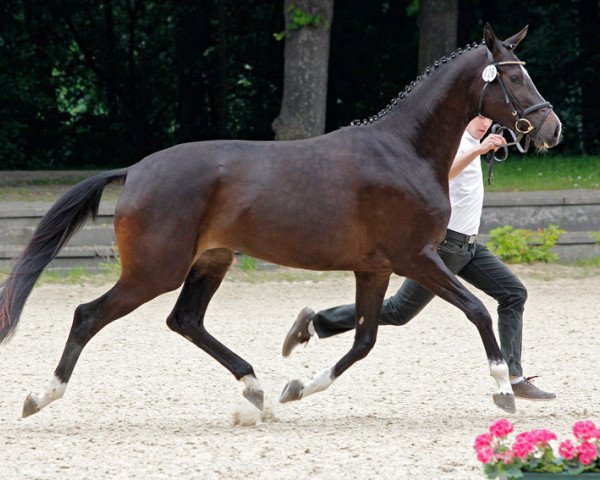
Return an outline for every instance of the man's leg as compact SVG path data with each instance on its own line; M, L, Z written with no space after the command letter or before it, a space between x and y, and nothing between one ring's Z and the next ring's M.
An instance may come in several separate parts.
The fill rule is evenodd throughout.
M404 325L420 312L433 298L433 294L417 283L409 279L405 279L397 293L384 301L379 319L379 325ZM356 309L354 304L339 306L320 311L311 316L315 331L319 338L325 338L354 329Z
M459 274L459 276L495 299L498 303L498 331L500 339L502 353L509 367L509 375L518 382L512 385L516 396L534 399L548 399L555 398L555 395L540 390L523 377L523 372L521 361L523 318L524 307L527 297L527 291L521 282L505 264L490 252L485 245L475 243L473 260L466 265Z
M321 338L325 338L354 329L356 312L354 303L319 311L317 314L311 309L306 307L300 313L285 338L282 350L283 356L288 356L298 344L308 342L315 333ZM394 296L385 300L383 304L379 319L379 325L404 325L413 318L431 301L434 296L431 292L412 280L406 279ZM453 273L459 272L472 258L471 246L452 239L445 239L437 251L444 262Z

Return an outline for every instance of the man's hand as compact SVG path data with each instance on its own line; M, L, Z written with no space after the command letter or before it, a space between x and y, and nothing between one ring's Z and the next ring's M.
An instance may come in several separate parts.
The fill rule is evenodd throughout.
M507 143L505 138L501 135L497 134L490 134L480 143L481 150L481 154L485 154L493 150L494 152L503 145Z

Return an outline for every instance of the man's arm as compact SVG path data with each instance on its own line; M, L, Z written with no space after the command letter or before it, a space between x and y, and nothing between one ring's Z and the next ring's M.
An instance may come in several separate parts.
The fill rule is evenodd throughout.
M478 157L487 153L492 150L495 151L504 144L507 142L502 135L494 134L490 134L477 146L470 150L459 152L452 163L449 174L449 179L452 179L462 172L472 161Z

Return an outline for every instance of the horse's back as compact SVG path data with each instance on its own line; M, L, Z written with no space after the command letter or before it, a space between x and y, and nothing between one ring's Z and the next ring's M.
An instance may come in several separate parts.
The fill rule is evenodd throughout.
M418 196L408 191L418 188L417 182L401 177L411 173L394 170L396 161L385 146L372 142L367 145L357 136L342 130L311 139L285 142L212 141L183 144L150 155L131 168L116 213L116 224L134 219L141 235L157 229L166 237L177 235L199 250L222 247L238 250L277 263L308 268L351 268L360 256L378 264L383 254L378 250L384 242L408 243L411 228L404 228L396 219L415 223L413 209L418 208Z

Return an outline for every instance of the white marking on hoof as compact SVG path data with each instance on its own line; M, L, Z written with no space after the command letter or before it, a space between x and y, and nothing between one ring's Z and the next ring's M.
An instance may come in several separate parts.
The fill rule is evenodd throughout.
M67 384L61 381L58 377L54 376L49 383L45 390L39 394L29 394L25 402L23 413L24 417L28 416L39 411L50 403L63 397L66 390Z
M314 393L322 391L328 388L335 380L333 376L333 368L327 368L321 372L312 380L305 384L302 395L303 398Z
M495 379L498 385L498 392L502 394L507 394L512 395L513 393L509 378L509 371L506 362L502 361L499 362L493 361L490 364L490 372L491 376Z
M262 388L260 383L257 378L253 375L245 375L244 377L240 378L240 380L239 381L243 383L246 387L256 390L261 390L262 392Z
M360 325L362 325L364 322L364 317L360 317L358 323Z
M246 386L243 392L244 397L249 401L256 407L262 411L264 404L264 393L261 385L257 378L253 375L246 375L238 380Z

